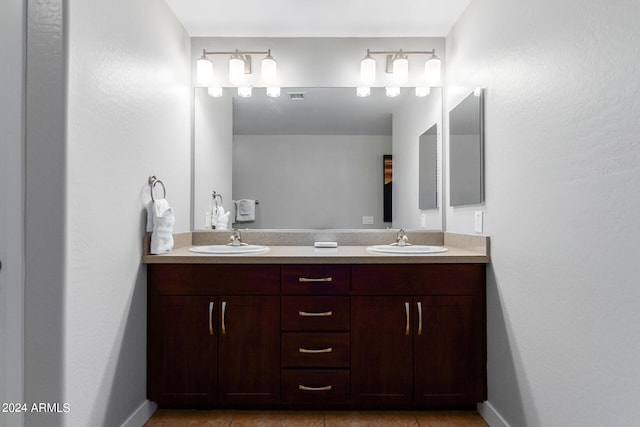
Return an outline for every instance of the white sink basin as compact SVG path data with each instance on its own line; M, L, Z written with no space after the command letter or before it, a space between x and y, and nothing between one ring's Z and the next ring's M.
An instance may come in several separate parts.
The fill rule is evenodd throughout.
M376 245L367 247L367 251L377 253L405 254L423 254L440 253L445 252L449 249L439 246L415 245L400 246L396 245Z
M210 245L206 246L198 246L188 249L193 252L199 253L221 255L250 254L260 254L269 252L269 247L260 245L244 245L240 246L218 245Z

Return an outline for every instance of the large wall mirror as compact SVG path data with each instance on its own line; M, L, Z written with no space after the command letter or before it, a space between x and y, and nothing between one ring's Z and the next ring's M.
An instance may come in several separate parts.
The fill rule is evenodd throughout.
M214 190L223 195L225 210L230 208L231 200L246 199L257 200L255 221L236 224L241 228L272 229L380 229L394 226L384 220L384 156L393 154L393 115L408 115L401 106L411 103L436 104L441 117L441 92L437 90L437 103L427 97L417 99L408 89L398 98L386 98L384 88L373 88L370 97L357 98L354 88L282 88L280 98L268 98L263 90L256 89L250 98L240 98L228 88L222 98L209 97L205 88L195 88L194 228L202 229L204 214L210 207L210 193ZM426 122L426 117L422 122L420 131L415 131L415 147ZM416 191L418 176L414 176Z
M484 202L484 126L483 97L482 90L477 89L450 111L449 118L450 139L449 146L450 174L450 206L456 206L478 204Z

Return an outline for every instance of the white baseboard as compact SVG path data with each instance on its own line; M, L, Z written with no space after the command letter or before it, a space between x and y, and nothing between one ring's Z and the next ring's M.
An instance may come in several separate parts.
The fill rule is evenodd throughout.
M142 427L151 417L155 413L157 409L157 404L153 402L147 400L141 404L121 426L122 427Z
M484 420L488 423L490 427L510 427L509 425L499 413L487 400L483 403L479 403L477 406L477 410Z

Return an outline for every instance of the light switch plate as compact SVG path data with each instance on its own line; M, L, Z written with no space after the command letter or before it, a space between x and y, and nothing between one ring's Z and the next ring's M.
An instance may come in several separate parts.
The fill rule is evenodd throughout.
M373 225L374 223L374 217L372 216L363 216L362 219L362 224L365 225Z
M482 233L483 231L483 211L475 211L474 220L474 231L477 233Z

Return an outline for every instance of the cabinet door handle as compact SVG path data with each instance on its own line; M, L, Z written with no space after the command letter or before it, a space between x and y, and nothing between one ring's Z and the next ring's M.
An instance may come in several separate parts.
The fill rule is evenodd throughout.
M332 385L330 385L319 387L312 387L301 385L298 386L299 390L308 391L328 391L332 390Z
M221 326L222 334L226 334L226 326L225 322L226 312L226 301L222 301L221 306Z
M418 335L422 335L422 306L421 302L417 302L418 316L419 320L418 325Z
M320 312L313 312L299 311L299 316L304 317L324 317L331 316L333 315L332 311Z
M300 353L311 354L330 353L333 351L332 348L316 349L310 349L300 348L298 349Z
M213 325L213 314L214 302L210 302L209 305L209 310L208 315L209 315L208 319L209 335L213 335L214 334Z
M299 282L305 282L303 283L314 282L332 282L332 277L314 278L299 277Z
M409 302L405 302L406 325L405 330L405 335L409 335L410 331L410 304Z

